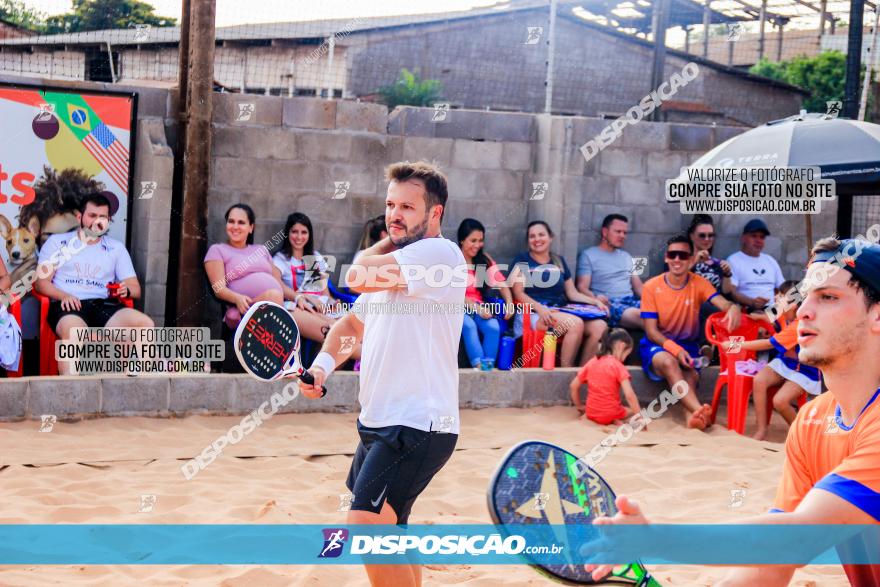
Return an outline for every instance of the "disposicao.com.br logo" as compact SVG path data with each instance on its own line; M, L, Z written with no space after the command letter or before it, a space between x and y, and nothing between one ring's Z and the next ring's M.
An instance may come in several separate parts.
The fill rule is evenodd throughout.
M474 556L487 555L549 554L560 554L564 547L554 544L542 546L527 546L525 537L518 535L511 535L504 537L499 534L477 535L387 535L351 535L349 555L402 555L411 550L423 555L470 555ZM318 558L338 557L342 553L344 544L349 537L344 529L323 529L324 539L324 546Z

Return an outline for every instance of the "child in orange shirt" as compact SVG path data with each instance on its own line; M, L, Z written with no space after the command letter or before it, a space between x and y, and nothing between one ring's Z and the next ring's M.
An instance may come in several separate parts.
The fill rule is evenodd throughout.
M579 406L580 388L582 384L587 384L588 390L584 409L585 417L601 425L613 424L618 425L626 418L640 410L638 401L630 381L631 377L623 363L633 349L633 340L624 329L617 328L606 330L601 340L598 353L581 368L570 384L571 399L575 406ZM629 408L623 406L620 399L621 387Z
M806 392L812 396L821 394L821 374L815 367L801 364L798 360L797 330L798 320L796 316L799 305L791 305L779 317L775 325L777 332L769 338L741 342L741 349L751 351L776 350L778 355L754 377L752 393L756 412L757 428L752 438L762 440L766 439L768 426L765 417L767 406L768 391L770 387L780 386L773 398L773 407L790 424L794 421L796 414L790 403ZM785 308L785 294L793 287L797 287L797 281L787 280L776 289L776 307ZM756 319L767 319L763 313L751 316Z

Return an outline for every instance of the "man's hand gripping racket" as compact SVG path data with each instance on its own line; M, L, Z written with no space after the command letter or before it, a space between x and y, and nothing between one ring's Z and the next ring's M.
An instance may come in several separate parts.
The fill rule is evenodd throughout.
M304 388L303 393L308 397L323 397L326 393L326 389L322 384L326 376L321 370L317 373L319 381L310 373L303 368L300 358L300 334L295 320L285 308L272 302L263 301L253 304L242 319L236 330L234 340L234 348L239 361L249 374L263 381L273 381L283 377L295 376L312 389Z

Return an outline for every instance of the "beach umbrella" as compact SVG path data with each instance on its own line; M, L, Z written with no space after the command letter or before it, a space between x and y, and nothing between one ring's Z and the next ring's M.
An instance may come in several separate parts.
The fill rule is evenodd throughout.
M732 138L708 152L693 163L691 168L762 167L818 167L821 171L821 179L835 179L837 195L880 194L880 125L856 120L838 118L825 114L809 114L803 109L798 115L767 123ZM812 229L810 216L805 214L808 250L812 242Z

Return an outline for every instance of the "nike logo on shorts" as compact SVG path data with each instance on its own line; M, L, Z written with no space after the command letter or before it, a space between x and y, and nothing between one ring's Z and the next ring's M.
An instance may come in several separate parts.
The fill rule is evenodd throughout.
M375 507L378 507L382 500L387 489L387 484L386 484L379 496L376 500L371 500L371 504Z

